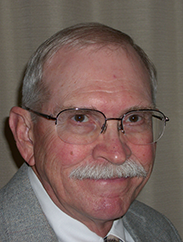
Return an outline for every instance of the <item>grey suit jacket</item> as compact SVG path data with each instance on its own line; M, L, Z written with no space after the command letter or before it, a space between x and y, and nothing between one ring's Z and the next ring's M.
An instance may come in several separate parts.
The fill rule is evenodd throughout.
M32 189L29 181L27 169L27 165L25 163L10 181L0 192L0 242L40 242L54 242L58 241L54 232L48 223L46 218ZM168 219L153 209L135 200L124 217L124 225L136 242L175 242L182 241L176 230Z

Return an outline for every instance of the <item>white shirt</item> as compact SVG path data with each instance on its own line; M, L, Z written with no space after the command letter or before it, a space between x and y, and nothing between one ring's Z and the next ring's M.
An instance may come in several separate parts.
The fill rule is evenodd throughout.
M58 241L61 242L103 242L103 238L99 236L93 232L86 226L82 223L74 219L66 214L55 205L49 196L39 180L32 169L29 166L28 170L28 174L32 188L49 223L58 238ZM117 219L119 220L114 221L113 225L111 229L107 235L111 234L118 237L121 241L126 242L134 242L133 238L130 235L126 229L124 228L122 219Z

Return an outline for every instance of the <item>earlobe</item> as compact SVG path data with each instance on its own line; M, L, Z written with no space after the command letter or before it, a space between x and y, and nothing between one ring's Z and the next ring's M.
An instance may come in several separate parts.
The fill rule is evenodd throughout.
M9 123L9 125L14 136L16 143L18 149L20 153L26 162L31 166L32 166L36 163L34 162L33 141L33 127L31 118L30 113L23 109L19 107L13 107L10 112Z

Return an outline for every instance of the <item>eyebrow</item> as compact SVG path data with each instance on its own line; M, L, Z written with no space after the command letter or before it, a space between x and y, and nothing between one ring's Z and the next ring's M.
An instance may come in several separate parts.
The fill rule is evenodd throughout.
M153 104L151 105L146 106L142 105L138 106L133 106L126 110L126 112L134 110L145 109L154 109L155 107Z

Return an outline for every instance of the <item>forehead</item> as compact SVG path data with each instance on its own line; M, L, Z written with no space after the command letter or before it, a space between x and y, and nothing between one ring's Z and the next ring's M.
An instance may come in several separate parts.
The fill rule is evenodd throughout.
M151 99L151 95L149 75L145 67L140 58L133 48L129 46L125 49L114 46L98 47L91 46L80 50L75 49L71 50L61 49L44 65L43 78L46 85L49 88L51 95L49 102L49 107L61 106L66 107L71 107L80 105L85 106L86 101L87 102L86 106L91 105L93 106L94 99L97 99L95 101L109 102L114 99L121 98L126 95L137 96L142 99Z

